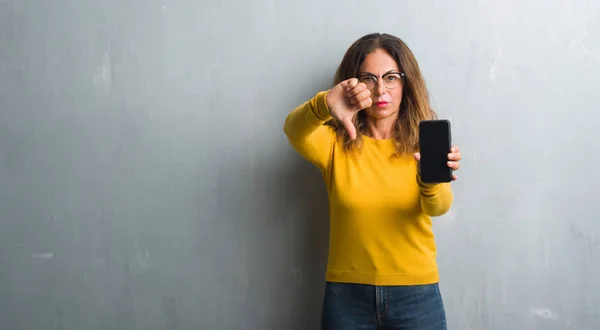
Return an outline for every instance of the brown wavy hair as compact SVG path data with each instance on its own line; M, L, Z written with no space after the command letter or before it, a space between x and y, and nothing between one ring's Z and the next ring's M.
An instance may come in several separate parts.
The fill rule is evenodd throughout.
M436 114L430 105L429 93L415 56L406 44L399 38L392 35L380 33L373 33L364 36L353 43L346 52L336 72L333 83L334 86L345 80L358 77L360 67L368 54L378 49L386 51L396 62L401 72L405 73L402 84L403 92L398 119L394 128L394 138L396 146L396 156L418 152L418 125L421 120L438 118ZM332 124L336 130L338 137L342 139L346 150L359 150L362 145L362 136L366 131L366 111L358 111L353 120L357 133L357 140L351 140L344 126L334 120Z

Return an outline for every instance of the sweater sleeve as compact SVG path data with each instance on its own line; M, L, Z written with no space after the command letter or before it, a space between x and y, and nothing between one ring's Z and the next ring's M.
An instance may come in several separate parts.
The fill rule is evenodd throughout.
M453 200L453 194L450 183L429 184L422 182L419 175L417 179L421 194L421 205L423 212L430 216L440 216L445 214L451 207Z
M302 104L295 109L287 116L284 126L284 131L292 147L302 156L323 171L327 167L331 159L333 145L335 140L335 133L332 128L323 124L332 118L326 103L325 99L327 92L323 91L316 94L314 98Z

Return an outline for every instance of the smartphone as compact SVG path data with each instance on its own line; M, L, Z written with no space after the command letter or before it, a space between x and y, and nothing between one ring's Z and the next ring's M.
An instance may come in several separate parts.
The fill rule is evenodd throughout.
M447 164L451 146L451 126L448 120L437 119L435 120L424 120L419 123L419 134L420 162L421 180L425 183L434 183L451 182L453 173L451 168Z

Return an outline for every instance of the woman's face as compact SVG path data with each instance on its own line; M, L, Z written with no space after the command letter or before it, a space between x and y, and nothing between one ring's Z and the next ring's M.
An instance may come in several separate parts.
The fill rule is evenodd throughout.
M402 75L396 62L384 49L378 49L367 55L360 68L359 75L359 80L367 85L371 92L372 106L365 110L368 116L376 120L391 118L397 119L402 99Z

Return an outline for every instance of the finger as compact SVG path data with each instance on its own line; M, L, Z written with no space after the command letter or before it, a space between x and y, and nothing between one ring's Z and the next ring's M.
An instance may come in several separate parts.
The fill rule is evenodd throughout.
M357 111L363 109L371 107L372 103L372 99L369 97L366 98L358 102L353 104L355 107Z
M356 105L356 109L357 111L360 110L371 107L372 103L372 102L371 98L368 98L361 101Z
M347 92L350 97L353 97L357 95L363 91L368 89L366 85L366 84L357 82L356 85L350 88L349 88Z
M342 122L348 133L351 140L355 140L356 138L356 130L354 125L350 118Z
M458 179L457 175L452 175L452 181L456 181Z
M459 153L452 153L448 154L448 159L454 161L460 161L462 159L462 155Z
M414 158L416 161L420 161L420 153L416 152L418 153L415 153L413 154Z
M454 170L455 171L459 169L460 168L460 164L459 162L449 161L447 162L447 166Z
M351 90L356 87L358 83L358 79L355 78L351 78L347 80L342 82L341 85L344 89L346 92Z
M454 145L453 145L451 149L451 153L459 153L460 151L458 146Z
M361 91L357 94L350 97L351 103L354 104L358 104L371 96L371 92L367 89L365 87L365 89Z

